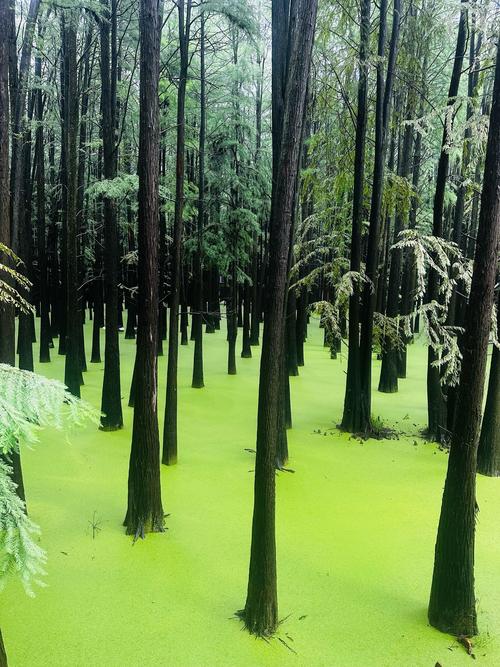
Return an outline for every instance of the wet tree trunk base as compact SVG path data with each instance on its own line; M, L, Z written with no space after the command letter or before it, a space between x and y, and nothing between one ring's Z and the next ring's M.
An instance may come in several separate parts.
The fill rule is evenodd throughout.
M396 349L394 349L392 345L389 345L387 350L382 353L382 360L380 377L378 390L383 393L398 393L398 353Z
M0 667L8 667L8 664L6 652L4 644L2 634L0 629Z

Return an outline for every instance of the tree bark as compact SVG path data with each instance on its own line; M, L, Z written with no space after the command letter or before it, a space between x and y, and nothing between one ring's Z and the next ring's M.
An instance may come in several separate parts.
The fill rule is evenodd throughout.
M284 123L279 129L280 137L274 146L279 145L280 149L273 189L270 231L269 271L267 287L270 298L266 299L260 371L253 521L247 600L242 615L246 628L255 635L266 636L275 633L278 623L275 528L275 464L280 402L280 354L283 349L285 308L289 255L297 173L299 164L306 95L317 7L317 0L297 0L292 6L289 33L289 57L283 113ZM274 43L276 22L283 4L275 0L273 4L273 47L284 48L282 43ZM288 7L284 13L288 19Z
M381 209L384 184L385 158L387 143L387 134L391 109L392 89L399 37L400 15L400 0L395 0L393 14L392 30L387 67L387 74L384 81L383 66L383 59L385 48L385 41L387 5L386 0L382 0L380 7L380 22L378 46L376 116L375 125L375 157L366 266L366 283L363 292L360 344L360 393L357 400L360 404L357 411L360 416L361 432L371 432L371 392L373 321L376 292L374 290L377 280L380 231Z
M203 317L204 313L203 280L203 232L205 213L205 152L206 118L205 66L205 19L203 11L200 18L200 120L199 141L198 208L197 231L197 249L195 257L195 311L193 315L193 327L195 333L193 367L192 388L204 388L203 359Z
M430 624L444 632L460 636L472 636L478 633L474 584L474 550L476 501L475 486L477 447L481 416L484 381L500 236L500 108L500 50L497 49L494 86L485 162L480 214L471 288L465 321L466 325L463 340L463 354L456 412L436 543L434 569L428 613Z
M105 353L101 408L101 429L109 432L123 428L123 418L121 400L118 307L118 282L119 248L116 203L111 197L105 195L103 199L104 227L104 241L105 333ZM101 108L103 151L103 174L105 179L110 180L116 177L116 152L117 148L115 143L116 105L113 92L116 88L116 55L114 51L116 46L110 36L116 32L116 3L112 2L110 12L108 0L102 0L104 12L100 20L100 42Z
M1 630L0 631L0 667L8 667L8 662L2 635Z
M487 396L484 412L478 448L478 472L485 475L492 476L500 476L500 352L497 346L494 344L490 368ZM497 307L498 329L497 338L500 338L500 292Z
M398 381L399 353L397 345L389 338L385 336L382 347L382 356L381 371L378 390L385 393L394 393L398 391ZM402 275L402 251L397 249L392 251L390 265L386 313L387 317L396 318L399 313L399 297ZM411 150L413 135L413 130L410 124L405 125L402 152L399 167L399 176L405 179L409 177L410 169ZM400 232L406 227L407 221L403 212L397 211L395 217L394 239L397 243ZM408 121L413 111L413 96L409 97L406 117Z
M63 14L61 19L62 35L62 53L64 68L64 106L63 131L66 159L66 186L64 211L66 234L66 333L65 384L73 395L80 397L81 374L80 363L78 329L79 323L77 279L77 173L78 102L77 85L77 34L78 14L76 10L70 10Z
M452 108L458 92L465 50L467 34L467 7L466 0L462 0L462 6L460 17L454 63L448 94L447 108L452 113L451 118L447 118L444 124L442 141L436 180L436 187L433 205L433 236L443 237L443 217L445 192L449 162L449 155L448 146L450 141L454 115ZM434 365L438 357L430 345L428 349L427 379L428 424L427 435L430 439L440 442L446 440L448 435L446 400L441 384L441 377L439 368ZM428 302L437 301L439 297L439 281L437 273L432 268L429 272L428 293Z
M172 256L170 309L168 351L166 399L164 421L162 462L167 465L174 465L177 461L177 378L178 356L179 318L179 308L181 284L181 255L183 226L185 162L185 102L189 60L189 43L191 12L191 0L178 0L178 24L180 63L180 68L177 99L177 136L176 159L176 183L173 240L171 250Z
M42 87L36 89L36 116L38 123L36 130L36 198L37 220L37 236L39 279L40 311L40 340L39 359L40 363L50 362L50 344L52 340L50 330L50 307L48 289L45 210L45 167L44 144L43 111L43 98ZM35 62L35 75L41 83L42 69L42 58L38 55Z
M359 273L361 265L361 228L363 216L364 171L367 118L368 66L370 27L370 0L362 0L361 7L358 96L354 169L353 209L352 218L350 260L350 271ZM349 303L348 358L346 385L343 414L341 425L342 429L353 433L362 431L364 424L361 407L358 397L360 393L360 358L359 339L360 317L360 296L361 292L359 283L355 281Z
M124 523L127 534L134 535L135 539L144 536L146 532L161 532L164 528L164 516L161 497L159 451L159 434L157 408L157 382L158 284L159 187L159 117L158 92L160 49L160 19L157 0L141 0L139 21L140 29L140 115L138 172L139 178L138 209L138 324L135 369L134 413L128 484L128 507Z

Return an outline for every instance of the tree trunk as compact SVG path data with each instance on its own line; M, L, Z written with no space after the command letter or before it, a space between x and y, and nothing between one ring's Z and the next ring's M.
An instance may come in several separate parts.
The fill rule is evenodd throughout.
M436 543L434 569L428 613L430 624L444 632L459 636L469 636L477 634L476 602L474 588L474 551L476 502L475 489L477 446L481 417L483 392L500 236L500 107L500 50L497 50L493 96L485 162L480 214L472 280L463 341L463 355L456 412Z
M252 539L247 597L242 615L246 628L256 636L267 636L274 633L278 625L275 529L275 465L280 403L280 353L283 349L284 323L289 255L297 173L299 166L302 131L305 109L306 93L317 7L317 0L298 0L293 4L289 25L287 4L273 0L273 51L287 47L281 39L276 43L277 22L284 19L289 26L289 55L283 113L284 122L279 129L279 137L274 137L277 128L273 126L273 149L281 147L273 187L270 234L269 272L267 286L269 296L266 300L260 372ZM277 64L273 57L273 68ZM273 104L273 118L276 111Z
M119 248L116 203L111 197L105 195L103 199L104 227L105 326L105 353L101 408L101 429L109 432L123 428L123 420L121 400L118 307L118 286ZM105 179L110 180L116 177L116 169L115 120L116 101L113 97L113 92L116 88L116 64L115 47L114 40L110 40L111 33L116 31L116 3L112 2L109 10L108 0L102 0L104 12L100 22L100 58L102 137L103 143L103 174Z
M251 290L250 285L246 282L243 289L243 319L242 342L242 347L241 358L252 358L251 341L251 324L250 320L251 300Z
M380 7L380 22L378 46L376 115L375 126L375 157L366 266L366 276L368 281L363 289L363 305L361 317L360 358L360 391L359 398L360 406L358 412L361 417L361 431L368 433L371 429L371 389L373 322L375 295L373 288L377 280L381 211L384 182L385 160L394 74L398 45L400 18L400 0L395 0L394 4L392 30L386 76L384 82L383 67L383 60L385 45L387 2L382 0Z
M160 20L157 1L153 0L141 0L139 21L140 29L140 112L138 173L139 177L138 212L138 325L135 370L134 414L128 485L128 507L124 523L128 534L134 535L135 539L144 536L146 532L161 532L164 528L164 516L161 499L157 402L157 381L158 287L159 182L159 122L158 89L160 53Z
M386 393L393 393L398 391L398 385L399 351L397 345L388 337L384 337L382 348L382 360L379 387L379 391ZM399 313L399 296L401 284L402 262L402 250L392 250L390 266L386 313L387 317L396 318ZM399 176L404 179L408 178L410 171L410 163L413 132L412 128L409 124L405 126L401 158L399 164ZM406 226L405 212L397 211L395 219L394 239L397 243L399 234ZM413 111L413 95L408 98L408 107L406 113L407 120L409 120Z
M427 438L441 442L448 438L446 401L441 384L441 378L440 369L434 365L438 357L430 345L428 349L427 379L428 424ZM447 118L444 127L436 181L436 187L433 205L433 236L443 237L443 220L444 202L449 160L449 152L448 147L451 137L454 114L452 113L451 118ZM458 92L466 44L467 30L467 6L466 1L462 0L462 4L453 69L448 94L447 108L451 110ZM428 295L428 302L439 300L439 279L437 274L432 268L429 272Z
M370 23L370 0L362 0L361 7L358 97L354 167L353 211L352 218L350 261L350 271L359 273L361 265L361 229L363 217L363 202L365 151L367 120L368 63L369 51ZM353 286L353 293L349 301L348 362L343 414L341 428L349 432L355 433L363 431L364 422L361 404L358 398L360 394L360 358L359 339L360 317L360 286L356 280Z
M2 635L1 630L0 631L0 667L8 667L8 662Z
M226 310L228 342L228 375L236 375L237 371L236 364L236 345L238 329L238 294L237 273L236 260L233 258L231 272L230 295L226 303ZM236 257L236 243L235 241L233 253Z
M62 50L64 69L64 106L63 133L65 146L67 171L65 201L66 255L66 311L67 315L66 330L65 384L73 395L80 397L81 374L80 363L78 329L79 325L77 275L77 169L78 105L77 82L77 37L78 11L72 10L62 15Z
M28 81L34 32L40 5L40 0L30 0L26 21L19 65L19 70L17 70L17 54L11 61L11 89L14 81L14 87L11 102L13 110L12 126L15 139L12 148L12 171L11 175L12 193L12 216L11 225L13 250L17 249L20 227L22 221L23 149L25 126L26 101L28 89ZM11 15L13 34L11 38L15 50L15 27L14 4L11 4Z
M189 40L191 16L191 1L178 0L178 24L180 59L180 69L177 102L177 136L176 159L176 183L172 259L169 331L166 400L164 422L162 462L167 465L174 465L177 461L177 378L178 356L179 316L179 307L181 283L181 256L183 225L185 153L185 105L186 89L189 61Z
M200 18L200 118L199 145L198 211L197 228L197 249L195 259L195 312L193 316L193 326L195 334L192 387L201 389L204 385L203 362L203 315L205 310L204 306L203 277L203 232L205 212L205 146L206 124L205 61L205 20L203 12Z
M48 289L46 237L45 212L45 169L44 146L43 109L43 90L39 87L36 91L36 116L38 123L36 130L36 193L37 227L37 241L39 276L40 316L40 340L39 359L40 363L50 362L50 344L52 340L50 330L50 309ZM42 68L42 59L38 55L35 62L35 76L41 82Z
M500 352L497 346L493 344L493 349L489 375L488 389L478 448L478 472L485 475L492 476L500 476ZM497 336L500 336L500 292L499 294L497 310L498 326L498 332Z

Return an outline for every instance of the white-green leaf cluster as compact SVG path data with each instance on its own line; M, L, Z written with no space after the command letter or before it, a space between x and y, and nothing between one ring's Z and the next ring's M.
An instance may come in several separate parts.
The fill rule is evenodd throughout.
M28 594L32 594L32 584L38 584L43 573L46 556L35 540L39 532L38 527L27 517L24 504L17 495L15 485L11 478L11 471L6 462L12 453L18 450L20 442L31 447L38 441L39 430L44 426L52 426L61 430L67 422L78 425L87 419L98 420L98 413L94 408L71 395L61 382L43 377L31 372L18 369L8 365L0 364L0 452L3 456L0 462L0 589L4 584L7 576L13 574L19 576Z

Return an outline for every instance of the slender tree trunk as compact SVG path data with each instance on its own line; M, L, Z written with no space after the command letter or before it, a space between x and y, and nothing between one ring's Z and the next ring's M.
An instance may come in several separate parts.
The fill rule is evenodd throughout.
M368 64L370 28L370 0L362 0L361 7L358 98L354 168L354 181L350 260L350 271L359 273L361 265L361 230L363 215L364 172L367 119ZM360 393L360 356L359 339L360 317L360 291L359 283L355 281L353 287L353 293L349 301L348 362L343 415L341 425L341 429L354 433L362 431L364 426L363 412L358 397Z
M158 92L160 49L160 18L157 0L141 0L139 20L140 30L140 116L138 173L139 177L138 212L138 323L135 370L134 414L128 485L128 507L124 523L127 534L132 534L135 538L144 537L146 532L161 532L164 528L164 515L161 501L158 416L157 411L157 381L158 287L159 181L159 119Z
M484 382L500 237L500 109L500 50L497 49L494 86L485 162L480 214L471 288L467 309L459 392L436 543L434 569L428 613L430 624L444 632L460 636L470 636L478 633L474 587L474 554L476 499L475 490L477 448L481 417Z
M179 307L181 283L181 256L183 225L185 162L185 102L189 60L189 40L191 16L191 0L178 0L178 24L180 55L180 69L177 100L177 136L176 159L176 183L172 258L170 310L166 398L164 421L162 462L167 465L174 465L177 461L177 377L178 357Z
M288 290L285 330L285 345L287 376L298 376L299 374L298 368L296 331L297 325L297 308L296 310L297 303L295 289L293 288Z
M250 319L251 303L251 288L247 281L243 289L243 317L242 340L242 347L241 358L252 358L251 341L251 323Z
M195 312L193 316L193 326L195 334L192 387L201 389L204 385L203 362L203 315L205 310L204 306L203 265L203 232L205 212L205 146L206 124L205 61L205 18L202 12L200 19L200 118L199 145L198 211L197 228L197 250L195 258L195 267L196 271L195 280Z
M228 375L236 375L237 371L236 364L236 345L238 329L238 294L237 273L236 260L232 260L230 291L230 295L226 303L226 310L228 345ZM233 255L236 256L236 248L237 244L234 240L233 247Z
M20 188L19 215L19 222L17 242L17 248L18 254L24 263L23 272L29 280L33 283L33 274L32 270L33 254L32 205L32 193L33 189L31 164L32 160L32 139L31 128L23 133L23 143L18 147L22 154L22 183ZM19 357L19 368L33 372L34 368L33 351L33 312L24 313L20 311L18 321L18 338L17 349ZM34 107L33 102L33 95L30 95L29 108L26 120L31 122L33 118ZM25 296L29 302L33 304L33 288L31 287Z
M8 53L11 16L8 0L0 0L0 242L9 248L12 246L10 205L11 201L10 193L9 138L10 104L9 95L9 58ZM6 304L0 306L0 362L15 366L15 330L14 309ZM14 450L7 461L13 471L12 478L17 487L17 493L24 502L25 496L20 454L19 450ZM9 260L0 253L0 257L8 266Z
M447 104L448 114L444 127L436 180L436 187L433 205L433 235L437 237L443 237L443 218L445 191L449 164L449 153L448 146L450 141L453 124L455 99L458 93L467 37L467 3L462 0L462 4L453 69L448 94L448 100ZM446 399L441 384L440 368L435 365L437 355L430 345L428 349L427 380L428 425L427 433L428 437L439 442L448 439ZM428 295L428 302L439 301L439 279L437 274L432 268L429 272Z
M0 631L0 667L8 667L8 662L2 635L1 630Z
M489 375L487 396L482 423L481 431L478 448L478 472L485 475L492 476L500 476L500 352L497 346L493 344L493 349ZM498 327L498 337L500 337L500 292L499 294L497 309Z
M384 81L382 58L385 50L385 42L387 2L382 0L380 7L380 22L378 46L377 81L377 103L375 126L375 157L366 266L366 276L368 281L363 289L363 302L360 343L360 393L359 400L361 404L360 410L362 431L367 432L371 431L371 393L373 318L375 300L375 294L372 287L376 285L377 276L382 198L384 185L385 157L387 142L387 134L391 109L392 88L399 38L400 14L401 9L400 0L395 0L394 4L392 30L386 76Z
M10 63L16 71L10 74L15 76L14 91L11 100L13 111L12 123L15 140L12 149L12 171L11 175L12 191L12 216L11 223L12 245L16 250L22 221L23 153L22 147L24 142L26 103L28 88L28 81L34 33L40 5L40 0L30 0L26 21L19 65L19 70L17 70L17 55ZM14 3L11 8L14 33L15 40L15 26Z
M289 33L289 57L283 113L284 122L280 130L280 136L275 143L280 149L273 189L270 235L269 273L267 286L269 297L266 301L260 373L252 539L247 597L242 615L246 628L255 635L266 636L273 634L278 626L275 527L275 465L280 403L280 353L283 349L284 327L288 266L296 181L299 165L307 86L317 6L316 0L297 0L292 6ZM282 41L275 42L276 21L288 17L288 7L276 0L273 3L273 51L286 47Z
M386 393L393 393L398 391L398 377L399 353L397 345L388 337L384 337L382 348L382 360L379 387L379 391ZM392 251L390 266L386 313L387 317L396 318L399 313L399 297L402 275L402 251L397 249ZM411 150L413 135L412 125L406 124L404 131L402 153L399 166L399 176L404 179L408 178L410 171ZM399 234L406 226L405 212L397 211L395 219L394 239L397 243ZM408 121L413 110L413 96L409 97L406 115Z
M137 274L134 266L130 264L127 268L127 285L128 289L127 308L127 322L125 334L125 339L134 340L137 323L137 313L136 308L137 301L136 294L131 291L137 284ZM131 202L127 200L127 228L128 252L133 252L135 249L135 239L133 225Z
M0 243L11 248L10 211L10 180L9 157L9 137L10 125L8 53L10 27L9 0L0 0ZM14 308L3 303L0 307L0 362L15 365L15 333ZM0 256L3 263L8 264L8 260L2 252Z
M98 232L94 247L95 251L94 274L93 284L92 288L94 313L91 358L91 363L101 363L100 332L104 322L103 288L101 275L102 271L102 249L101 236Z
M119 305L118 290L119 247L116 203L110 196L103 196L104 227L105 311L105 355L101 407L101 429L108 431L119 430L123 425L123 418L121 400L118 309ZM111 2L113 9L109 10L108 0L101 0L104 6L104 14L100 21L101 106L103 149L103 174L105 179L112 180L116 175L115 117L116 101L113 97L113 92L116 88L116 65L116 56L110 35L116 31L116 2Z
M71 10L62 15L62 36L64 67L64 114L63 133L65 145L67 171L65 201L66 244L66 311L67 315L66 330L65 384L73 395L80 397L81 376L78 333L79 321L77 279L77 172L78 103L77 84L77 36L78 14L76 10Z
M93 27L90 22L86 29L83 55L81 61L80 77L82 90L79 134L78 163L77 208L77 235L78 263L77 267L78 281L79 285L83 285L85 278L84 245L86 236L87 216L85 197L85 174L87 170L88 154L87 142L88 128L87 118L89 103L89 92L92 76L93 64L90 59L92 49ZM84 330L86 302L87 293L85 289L79 288L78 301L78 308L80 315L78 330L80 364L82 373L87 371Z
M40 86L36 91L36 116L38 123L36 130L36 193L37 225L38 262L39 270L40 319L40 340L39 359L40 363L50 362L50 344L52 340L50 330L50 308L48 290L47 259L46 240L45 209L45 168L43 114L43 95L42 90ZM38 55L35 62L35 75L41 83L42 69L42 59Z

